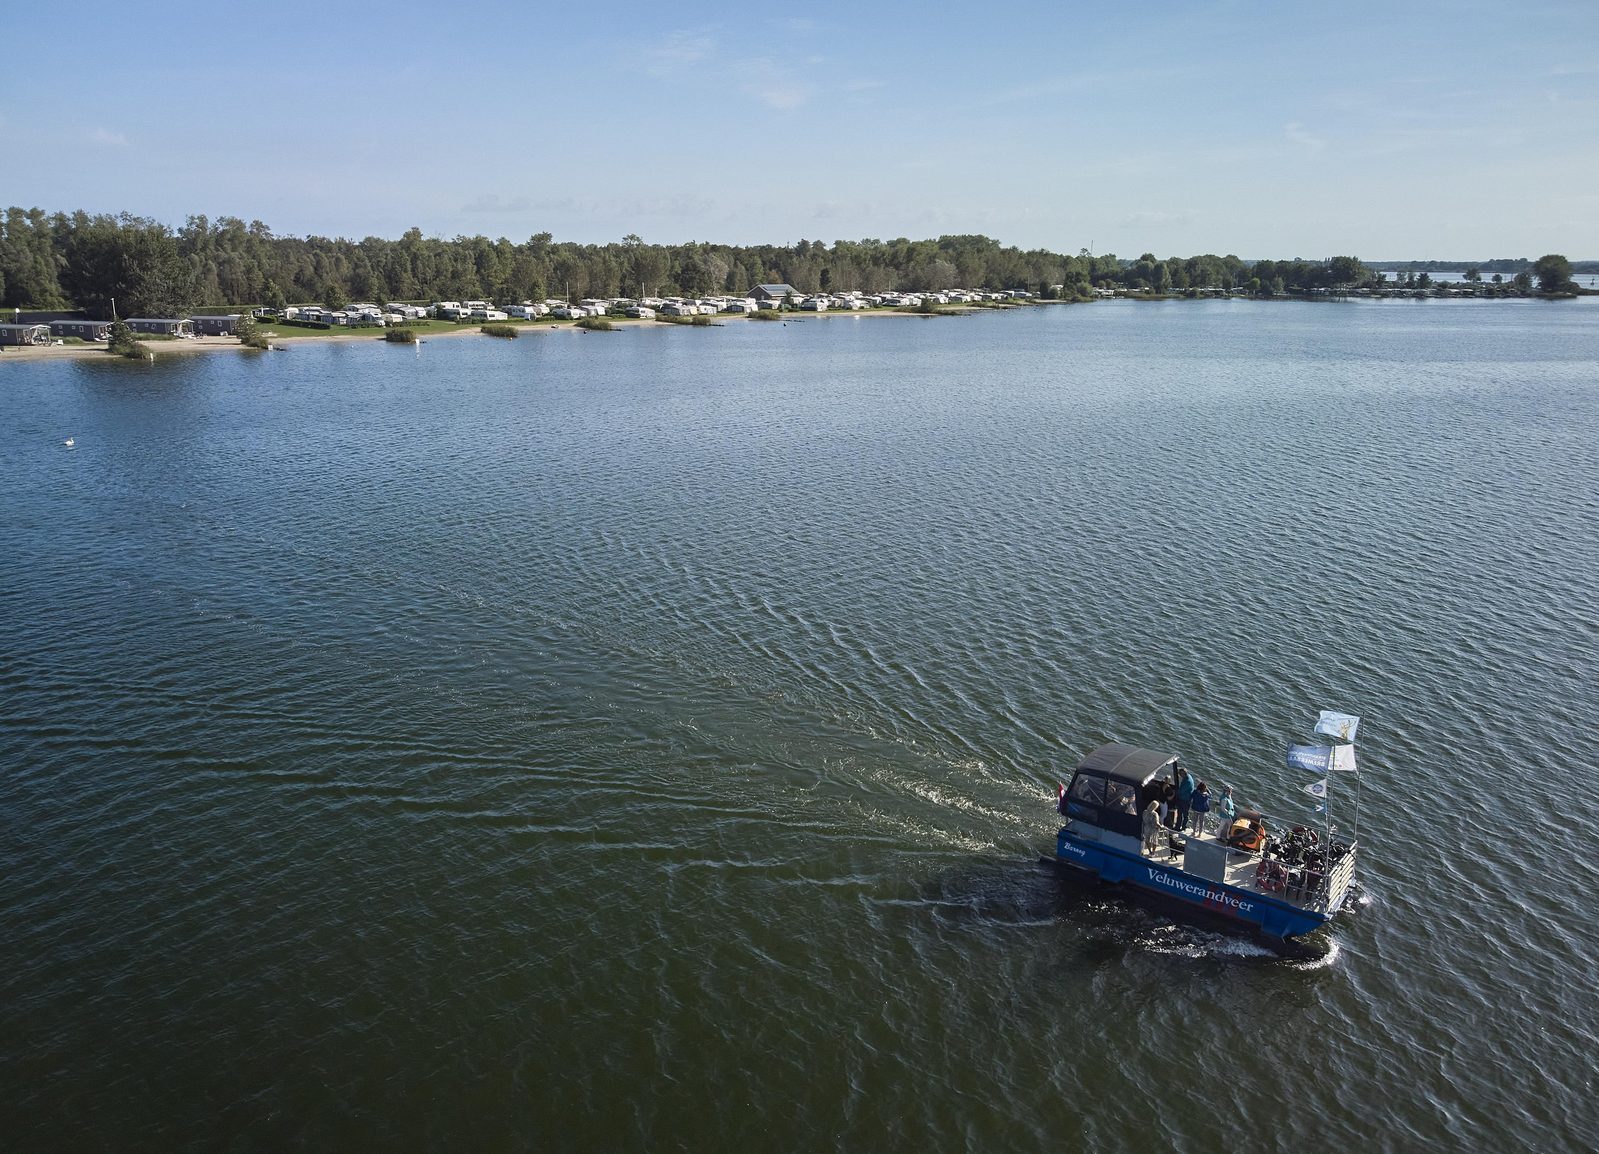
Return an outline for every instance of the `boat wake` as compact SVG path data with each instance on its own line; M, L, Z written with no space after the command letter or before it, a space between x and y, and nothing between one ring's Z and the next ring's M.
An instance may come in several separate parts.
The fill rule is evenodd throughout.
M1277 959L1280 955L1274 950L1250 939L1209 932L1175 924L1165 924L1136 933L1131 944L1147 953L1195 959Z
M1189 959L1249 962L1266 961L1281 963L1290 968L1307 972L1329 968L1337 964L1341 951L1336 940L1319 941L1299 939L1282 942L1270 942L1173 923L1136 930L1131 937L1131 946L1144 953Z

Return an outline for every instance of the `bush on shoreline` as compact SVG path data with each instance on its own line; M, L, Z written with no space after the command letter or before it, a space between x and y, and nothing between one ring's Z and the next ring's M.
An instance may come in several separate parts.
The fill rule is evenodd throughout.
M418 337L415 331L409 328L401 327L386 329L384 340L390 343L413 344L418 343Z
M497 323L482 325L479 330L482 334L504 339L516 339L519 335L518 329L513 325Z
M270 344L267 338L261 330L254 316L247 313L240 317L235 327L235 334L245 347L261 350L270 350Z
M131 359L146 360L152 355L149 349L135 338L131 329L122 321L112 323L107 351L113 354Z
M609 319L602 317L585 316L575 322L576 327L591 331L614 331L615 327Z
M752 320L767 321L775 321L781 319L781 315L779 311L774 309L767 309L763 308L748 314L748 318Z

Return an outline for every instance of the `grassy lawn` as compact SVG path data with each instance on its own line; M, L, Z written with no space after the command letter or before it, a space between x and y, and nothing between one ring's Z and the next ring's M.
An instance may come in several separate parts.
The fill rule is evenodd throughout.
M290 339L309 336L351 339L383 339L385 328L378 326L356 327L352 328L336 326L325 329L304 327L272 321L258 321L259 331L271 333L275 338ZM414 321L403 326L421 332L430 328L449 329L460 327L448 322Z

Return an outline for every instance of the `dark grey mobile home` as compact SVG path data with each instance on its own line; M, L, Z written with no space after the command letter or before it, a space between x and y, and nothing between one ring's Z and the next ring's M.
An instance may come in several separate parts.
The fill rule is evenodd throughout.
M0 345L46 345L50 343L50 325L40 323L30 324L4 323L0 325Z
M190 318L196 335L204 336L235 335L238 322L241 314L194 316Z
M108 341L110 337L111 322L104 321L73 319L51 321L49 325L51 336L56 337L73 337L97 341Z
M193 336L194 332L192 323L186 319L154 318L131 318L125 322L131 330L137 333L180 336Z

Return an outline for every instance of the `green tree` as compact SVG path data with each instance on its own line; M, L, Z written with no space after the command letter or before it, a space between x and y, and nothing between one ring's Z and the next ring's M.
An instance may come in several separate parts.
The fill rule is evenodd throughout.
M328 280L321 294L323 306L335 312L345 309L349 302L343 286L335 280Z
M1357 258L1350 256L1338 256L1331 259L1328 264L1328 276L1333 285L1352 285L1361 283L1367 279L1368 275L1364 266Z
M146 359L149 355L149 349L137 340L128 325L120 321L116 321L111 325L108 349L111 353L131 359Z
M120 217L102 216L75 221L64 244L63 286L79 306L99 317L110 319L113 299L119 315L170 317L181 315L193 304L193 271L180 253L176 239L164 224L124 214Z
M1463 277L1467 282L1477 283L1482 280L1481 272L1479 266L1470 266L1464 270Z
M0 301L5 307L60 307L66 303L58 279L54 238L55 230L49 218L39 209L27 210L15 205L7 210L0 224L0 275L6 286Z
M1540 291L1547 293L1570 292L1575 288L1572 278L1572 267L1570 262L1565 256L1557 254L1548 254L1536 260L1531 273L1537 280Z
M256 319L247 311L239 319L235 327L235 334L244 346L264 350L270 347L267 338L261 331Z

